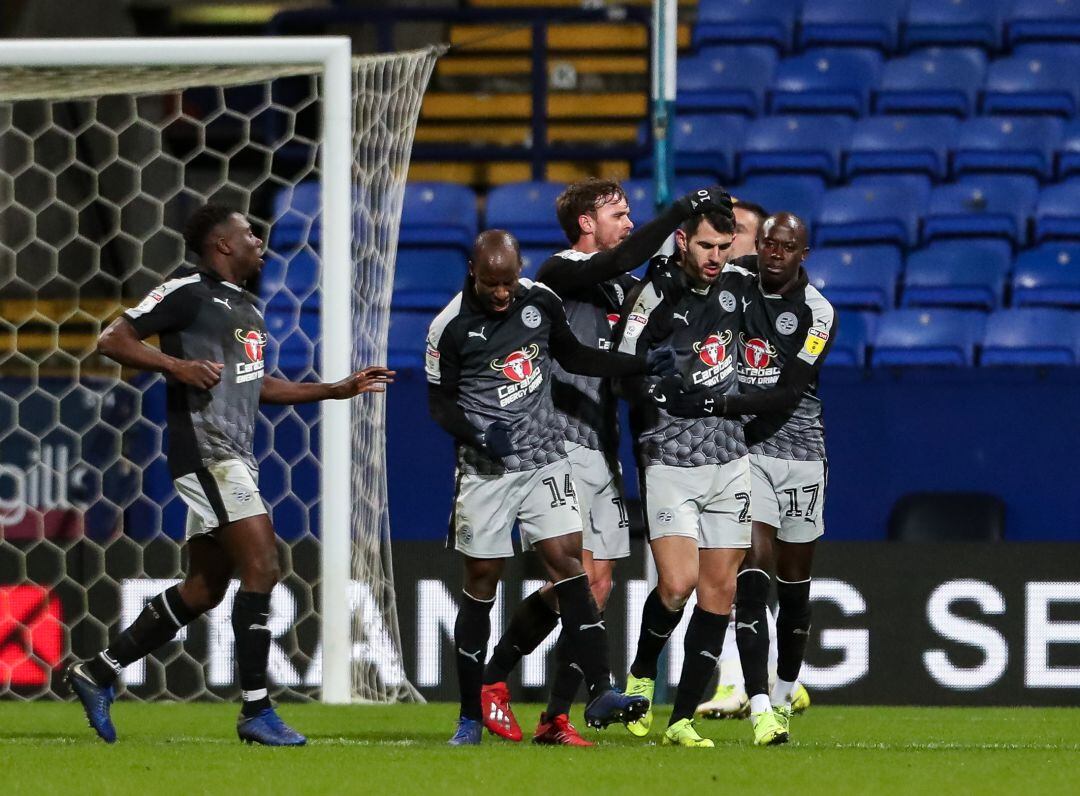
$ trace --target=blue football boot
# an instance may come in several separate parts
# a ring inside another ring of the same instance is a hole
[[[592,700],[585,709],[585,720],[588,726],[598,729],[604,728],[615,722],[626,724],[639,720],[648,712],[650,705],[650,700],[643,696],[625,694],[611,688]]]
[[[447,743],[453,746],[480,745],[482,738],[483,724],[481,721],[460,717],[455,734]]]
[[[253,717],[247,718],[241,715],[237,723],[237,733],[240,740],[249,744],[255,743],[268,746],[302,746],[306,744],[307,738],[286,725],[272,707],[261,711]]]
[[[115,692],[112,686],[103,687],[96,684],[90,676],[84,671],[82,662],[76,662],[70,666],[66,673],[65,680],[82,705],[89,725],[105,743],[115,743],[117,739],[116,731],[111,719],[110,709],[115,697]]]

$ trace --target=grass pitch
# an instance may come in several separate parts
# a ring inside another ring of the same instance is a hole
[[[697,726],[718,745],[712,751],[660,747],[660,728],[666,724],[667,707],[659,708],[651,737],[641,742],[616,725],[601,733],[584,733],[601,744],[595,749],[563,749],[508,743],[487,735],[479,748],[451,749],[444,745],[453,728],[457,707],[449,704],[339,707],[286,704],[279,709],[284,718],[310,737],[304,749],[270,749],[240,745],[233,730],[237,709],[232,705],[118,703],[113,709],[120,740],[114,747],[102,744],[88,728],[77,703],[0,703],[0,777],[6,793],[109,794],[274,794],[278,793],[451,794],[687,794],[745,789],[746,793],[1008,793],[1071,792],[1075,784],[1075,755],[1080,749],[1080,709],[954,709],[815,706],[792,722],[793,742],[783,747],[754,749],[747,721],[703,721]],[[540,706],[514,705],[528,739]]]

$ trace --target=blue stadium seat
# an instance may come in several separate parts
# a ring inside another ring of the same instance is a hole
[[[1080,173],[1080,118],[1066,124],[1063,130],[1062,137],[1057,149],[1057,178],[1063,179]]]
[[[1001,306],[1004,288],[1012,262],[1011,245],[1006,241],[987,239],[941,241],[909,254],[906,264],[901,306],[950,306],[975,308],[989,310]]]
[[[1015,263],[1012,287],[1014,306],[1041,306],[1080,307],[1080,244],[1045,244],[1034,249],[1022,252]]]
[[[1050,186],[1041,191],[1035,212],[1035,239],[1037,243],[1047,239],[1056,238],[1080,239],[1080,177]]]
[[[317,181],[305,181],[279,189],[274,196],[269,244],[273,249],[280,250],[291,247],[300,242],[309,242],[317,246],[322,228],[319,222],[320,205],[320,189]]]
[[[1038,184],[1034,177],[1007,175],[969,175],[956,183],[938,186],[932,190],[928,209],[923,218],[923,241],[946,237],[1004,237],[1021,246],[1026,244],[1028,221],[1033,213],[1038,192]]]
[[[877,317],[874,313],[864,312],[841,312],[836,322],[832,345],[824,363],[824,367],[865,367],[867,345],[873,338]]]
[[[882,58],[878,51],[863,49],[819,48],[783,60],[777,67],[772,87],[769,94],[770,113],[845,113],[855,117],[863,115],[868,111],[871,91],[876,87],[882,68]]]
[[[678,65],[676,105],[679,112],[736,112],[751,116],[758,116],[763,110],[765,93],[772,82],[778,58],[774,48],[763,46],[706,47],[695,56],[681,58]]]
[[[418,246],[457,246],[466,252],[470,250],[478,230],[477,198],[470,187],[454,183],[432,182],[406,183],[398,244]]]
[[[461,290],[467,270],[467,258],[461,250],[453,247],[443,248],[413,248],[404,247],[398,248],[391,305],[394,310],[425,310],[436,311],[442,309],[455,294]]]
[[[970,48],[940,49],[934,48],[914,53],[906,57],[891,59],[884,65],[879,86],[874,96],[874,109],[876,113],[945,113],[966,117],[975,110],[977,95],[982,86],[986,65],[986,57],[982,51]]]
[[[887,171],[909,171],[922,172],[941,180],[948,174],[949,152],[956,140],[958,120],[950,116],[879,116],[860,119],[855,125],[851,143],[845,162],[845,173],[849,178],[858,174]]]
[[[974,364],[974,349],[984,338],[985,316],[980,312],[950,309],[901,309],[881,315],[875,335],[872,362],[873,367],[912,366],[970,366]]]
[[[700,0],[693,37],[693,45],[695,49],[710,43],[750,42],[771,44],[782,50],[789,50],[793,44],[793,35],[802,0],[704,0]]]
[[[1062,122],[1058,119],[1046,117],[976,117],[963,122],[960,126],[953,158],[953,168],[956,175],[973,172],[1003,171],[1027,173],[1046,179],[1053,173],[1054,153],[1062,138]]]
[[[825,247],[812,249],[805,264],[810,283],[816,287],[837,307],[883,310],[892,308],[895,302],[897,282],[902,268],[902,262],[899,250],[891,246]]]
[[[911,0],[907,13],[903,36],[905,48],[940,45],[974,45],[990,50],[999,50],[1002,42],[1004,8],[1010,0]]]
[[[485,227],[506,229],[515,235],[522,246],[532,245],[558,247],[565,244],[566,238],[559,225],[555,213],[555,200],[565,187],[564,183],[548,182],[521,182],[506,184],[492,189],[487,196]]]
[[[1025,41],[1070,40],[1080,40],[1080,0],[1016,0],[1006,18],[1006,37],[1009,44],[1014,44]]]
[[[864,179],[859,184],[829,190],[825,193],[812,228],[816,245],[833,245],[843,243],[887,243],[901,247],[913,246],[917,242],[919,217],[926,200],[925,188],[914,182],[875,180]]]
[[[1074,60],[1061,56],[1044,55],[1040,56],[1016,56],[993,61],[988,67],[983,91],[982,108],[983,113],[1009,114],[1014,113],[1045,113],[1068,117],[1074,116],[1080,106],[1080,69]]]
[[[798,47],[803,48],[818,46],[841,45],[845,46],[858,45],[873,47],[885,51],[894,51],[898,47],[901,12],[907,5],[908,0],[876,0],[866,3],[853,3],[848,0],[804,0],[798,36]]]
[[[739,171],[742,176],[762,172],[811,172],[834,180],[839,174],[842,151],[849,146],[853,122],[844,116],[771,116],[756,120],[748,126],[739,163]]]
[[[740,116],[712,114],[678,116],[675,120],[673,134],[676,172],[709,172],[722,182],[728,182],[733,178],[736,168],[736,153],[741,145],[745,134],[745,119]]]
[[[741,185],[730,188],[733,196],[759,204],[770,213],[785,211],[794,213],[809,223],[816,215],[819,202],[825,191],[824,181],[819,176],[803,175],[762,175],[747,179]]]
[[[621,184],[627,198],[631,213],[631,220],[638,226],[647,222],[655,216],[655,185],[652,178],[622,180]]]
[[[522,276],[531,279],[535,279],[539,267],[550,257],[557,252],[569,248],[569,243],[564,239],[560,246],[536,247],[522,247],[521,252],[521,257],[523,265],[522,272]]]
[[[1080,362],[1080,314],[1051,309],[1013,309],[992,313],[988,319],[980,360],[982,366],[1073,366]]]
[[[387,347],[387,366],[393,369],[420,369],[424,367],[427,332],[435,313],[423,312],[391,311]]]

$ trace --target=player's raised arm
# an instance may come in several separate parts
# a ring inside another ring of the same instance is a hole
[[[264,376],[260,393],[260,402],[270,404],[298,404],[329,400],[348,399],[367,392],[385,392],[385,386],[392,383],[396,372],[380,366],[372,366],[360,370],[341,380],[333,383],[309,382],[295,382],[271,376]]]

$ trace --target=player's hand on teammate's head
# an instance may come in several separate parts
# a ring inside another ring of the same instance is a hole
[[[500,421],[495,421],[482,433],[480,442],[490,455],[496,458],[502,458],[515,452],[511,437],[513,429],[507,424]]]
[[[396,372],[385,367],[379,366],[369,366],[330,386],[334,399],[345,399],[354,397],[360,393],[377,392],[385,392],[385,385],[393,383]]]
[[[646,371],[648,375],[655,376],[666,377],[674,375],[676,371],[675,358],[675,350],[670,346],[666,345],[649,350],[646,355]]]
[[[718,186],[711,186],[691,192],[676,202],[686,217],[708,213],[719,213],[734,221],[734,215],[732,198],[725,190]]]
[[[174,379],[190,386],[205,390],[209,390],[220,382],[224,364],[205,360],[178,360],[169,373]]]

